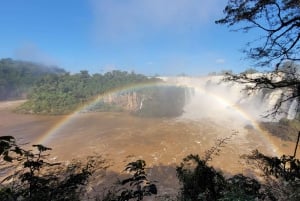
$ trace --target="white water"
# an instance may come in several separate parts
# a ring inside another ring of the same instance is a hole
[[[287,118],[290,119],[295,119],[298,111],[297,110],[299,104],[297,99],[294,99],[291,104],[288,110],[288,113]]]
[[[259,121],[276,121],[284,117],[291,119],[295,119],[296,115],[299,101],[295,100],[290,104],[284,105],[284,112],[275,116],[266,118],[265,116],[269,114],[274,108],[274,107],[282,97],[283,91],[280,89],[268,92],[258,91],[249,94],[244,90],[245,85],[236,83],[222,82],[222,76],[212,76],[210,77],[171,77],[163,78],[166,82],[177,85],[191,88],[190,93],[188,98],[189,102],[184,109],[185,112],[182,117],[183,118],[193,119],[210,118],[227,121],[231,121],[235,122],[243,119],[249,119]]]
[[[269,119],[262,118],[262,114],[273,107],[276,103],[278,98],[274,93],[267,97],[269,101],[265,104],[263,94],[259,93],[247,95],[245,92],[242,85],[231,83],[220,83],[221,77],[214,76],[216,77],[204,77],[198,78],[182,77],[164,78],[166,82],[180,86],[189,87],[187,98],[188,101],[184,108],[184,113],[176,120],[181,121],[194,122],[197,124],[202,124],[204,122],[221,129],[214,133],[205,133],[205,135],[215,139],[227,137],[231,134],[237,132],[237,134],[234,138],[234,142],[238,144],[241,148],[240,152],[249,153],[256,146],[260,145],[263,146],[268,145],[270,153],[277,153],[277,148],[271,145],[268,139],[262,133],[256,122],[260,120],[268,121]],[[257,139],[253,141],[252,136],[253,134]],[[254,132],[249,132],[249,128],[253,129]]]

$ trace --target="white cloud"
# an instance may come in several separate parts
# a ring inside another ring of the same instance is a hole
[[[145,63],[147,64],[145,65],[153,65],[155,63],[151,61],[149,61]]]
[[[100,36],[121,37],[125,35],[133,35],[133,37],[148,34],[151,32],[167,30],[171,33],[178,32],[187,31],[192,28],[202,26],[208,22],[212,23],[222,12],[226,1],[222,0],[141,0],[108,0],[90,0],[94,17],[94,26],[96,33]]]
[[[215,62],[218,64],[224,64],[225,62],[225,60],[221,58],[217,59]]]

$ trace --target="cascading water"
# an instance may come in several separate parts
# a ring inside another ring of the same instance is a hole
[[[199,140],[194,142],[199,144],[204,143],[209,139],[214,139],[227,137],[234,132],[238,134],[235,136],[230,148],[232,152],[237,152],[240,154],[248,153],[255,148],[259,149],[263,147],[268,150],[269,153],[277,153],[277,148],[273,146],[265,146],[269,144],[269,140],[264,135],[258,125],[257,121],[262,119],[261,115],[267,110],[272,108],[276,101],[271,98],[278,98],[275,94],[267,96],[259,92],[249,95],[243,90],[244,86],[236,83],[221,83],[222,77],[220,76],[215,76],[213,77],[200,77],[196,78],[186,77],[164,78],[165,81],[171,84],[185,87],[187,99],[183,114],[176,119],[180,121],[189,123],[192,122],[196,125],[199,125]],[[264,104],[264,102],[267,97],[269,102]],[[202,130],[208,131],[203,134]]]
[[[288,119],[295,119],[297,115],[298,111],[298,108],[299,104],[298,99],[294,99],[291,104],[288,110],[287,120]]]
[[[237,83],[221,82],[223,76],[212,76],[210,77],[173,77],[163,78],[166,82],[177,85],[186,87],[186,99],[188,100],[184,110],[183,118],[197,119],[202,118],[215,118],[232,119],[237,110],[241,111],[256,120],[263,121],[276,121],[282,118],[294,119],[297,114],[298,100],[294,99],[292,103],[287,105],[283,104],[283,108],[284,112],[275,117],[266,118],[265,116],[269,113],[282,98],[284,92],[282,89],[272,90],[262,90],[247,94],[244,89],[245,85],[239,84]]]

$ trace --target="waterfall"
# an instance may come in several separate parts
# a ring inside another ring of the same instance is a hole
[[[288,110],[287,119],[295,119],[298,111],[297,111],[299,103],[298,104],[298,100],[296,97],[292,102]]]
[[[221,116],[225,119],[232,119],[237,113],[241,113],[253,119],[265,121],[275,121],[285,117],[290,119],[294,119],[297,116],[298,100],[295,99],[290,105],[285,105],[281,108],[284,114],[277,115],[275,120],[272,116],[268,119],[264,118],[276,105],[286,95],[283,89],[254,91],[255,93],[248,94],[243,91],[245,85],[231,82],[221,82],[223,76],[208,76],[206,77],[178,77],[164,78],[165,81],[179,86],[184,86],[186,89],[186,106],[184,107],[184,111],[183,117],[196,118],[207,118],[205,117],[216,118]]]
[[[143,106],[143,103],[145,99],[146,98],[142,97],[139,108],[139,110],[141,110]]]

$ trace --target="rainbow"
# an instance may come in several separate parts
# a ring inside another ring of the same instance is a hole
[[[71,124],[81,112],[102,100],[104,98],[110,95],[146,88],[149,88],[155,86],[179,86],[192,87],[199,91],[203,92],[211,98],[224,106],[228,107],[232,109],[241,117],[245,120],[251,122],[252,126],[258,131],[265,142],[269,144],[272,151],[276,153],[276,154],[280,154],[276,146],[272,141],[269,136],[269,134],[262,129],[254,118],[250,115],[246,113],[243,109],[236,105],[234,105],[223,97],[208,91],[199,86],[180,85],[176,84],[172,84],[153,82],[148,82],[146,83],[134,84],[116,88],[106,93],[97,96],[93,99],[84,105],[79,107],[72,113],[63,117],[63,118],[49,129],[34,142],[37,144],[42,144],[46,145],[55,137],[59,134],[62,129],[66,127],[71,125]]]
[[[49,129],[36,140],[35,141],[36,144],[43,144],[47,145],[51,139],[57,135],[61,130],[71,124],[71,123],[81,112],[90,107],[94,105],[100,101],[104,98],[110,95],[116,94],[124,92],[137,90],[145,88],[148,88],[156,86],[170,86],[172,85],[161,82],[144,82],[146,83],[141,83],[128,85],[116,88],[105,93],[100,95],[96,96],[92,99],[83,105],[79,107],[73,112],[70,114],[66,115],[58,122]]]
[[[261,128],[259,124],[256,119],[243,110],[243,109],[236,104],[233,104],[229,101],[223,97],[213,93],[211,93],[208,91],[200,87],[196,87],[197,90],[199,90],[215,100],[216,100],[225,107],[229,108],[236,112],[238,114],[245,120],[249,121],[254,128],[261,134],[262,140],[270,145],[271,151],[277,155],[278,156],[282,155],[282,154],[278,148],[277,145],[275,145],[270,137],[270,134]]]

